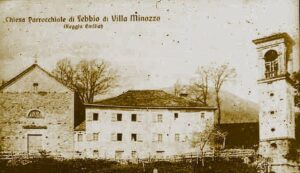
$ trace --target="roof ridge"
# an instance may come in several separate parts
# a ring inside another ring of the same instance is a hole
[[[4,89],[4,88],[13,83],[18,79],[25,75],[25,74],[29,72],[33,69],[34,69],[35,66],[37,66],[37,64],[32,64],[32,65],[28,67],[20,73],[9,80],[1,86],[0,85],[0,90]]]
[[[126,92],[131,91],[129,92],[142,91],[161,91],[166,92],[164,90],[160,89],[140,89],[134,90],[136,89],[129,89],[131,90],[127,90]]]
[[[163,90],[130,90],[128,91],[123,93],[117,96],[97,101],[96,100],[93,104],[103,105],[120,106],[132,106],[153,107],[209,107],[208,105],[204,105],[198,102],[171,94]]]
[[[58,80],[50,73],[44,69],[36,63],[35,63],[31,65],[20,73],[1,86],[0,87],[0,91],[7,87],[8,86],[12,84],[20,78],[24,76],[26,74],[33,70],[34,68],[38,68],[44,72],[50,77],[57,81],[57,82],[61,84],[65,87],[72,91],[74,90],[64,84]]]

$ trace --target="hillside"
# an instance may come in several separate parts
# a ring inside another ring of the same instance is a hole
[[[255,103],[249,100],[244,99],[240,97],[229,92],[223,91],[221,94],[222,103],[221,108],[222,108],[222,112],[221,123],[235,123],[254,122],[258,122],[258,108],[259,110],[258,104]],[[210,97],[208,101],[209,105],[212,106],[216,105],[214,100],[215,96],[212,91],[211,93],[210,91]],[[164,89],[166,92],[173,93],[173,89],[171,88],[168,88]]]

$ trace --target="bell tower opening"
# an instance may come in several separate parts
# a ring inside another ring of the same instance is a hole
[[[277,51],[273,50],[269,50],[265,53],[264,57],[265,63],[265,77],[266,79],[276,77],[278,76],[278,55]]]

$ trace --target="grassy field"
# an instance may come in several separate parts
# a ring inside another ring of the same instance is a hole
[[[178,162],[174,163],[168,162],[156,162],[141,164],[120,164],[116,162],[101,160],[83,159],[69,160],[59,161],[52,159],[37,159],[33,160],[28,160],[0,161],[0,173],[66,173],[145,173],[152,173],[154,168],[158,169],[158,173],[191,173],[195,172],[200,173],[256,173],[255,168],[244,164],[240,162],[226,161],[210,161],[206,162],[205,167],[201,167],[201,166],[194,163]]]

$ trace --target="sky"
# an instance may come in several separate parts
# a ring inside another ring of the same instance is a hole
[[[257,102],[257,82],[258,77],[256,64],[258,56],[252,40],[276,33],[286,32],[293,38],[296,43],[293,49],[293,71],[297,71],[299,64],[299,2],[295,0],[205,0],[198,1],[194,0],[183,1],[157,0],[139,1],[135,0],[119,1],[115,0],[109,1],[96,1],[92,0],[84,1],[21,1],[0,1],[0,79],[8,80],[18,74],[32,64],[36,58],[39,65],[51,72],[57,61],[63,58],[70,58],[74,64],[84,58],[89,59],[103,59],[119,72],[118,91],[125,91],[131,89],[159,89],[173,86],[177,80],[186,85],[195,77],[195,72],[198,66],[227,63],[237,71],[236,79],[226,84],[224,89],[246,99]],[[160,16],[160,22],[121,22],[115,23],[110,21],[103,24],[103,29],[82,29],[76,30],[64,29],[62,23],[25,23],[6,22],[6,17],[41,17],[62,16],[67,18],[71,16],[86,15],[104,16],[121,15],[128,16],[136,12],[143,16]]]

